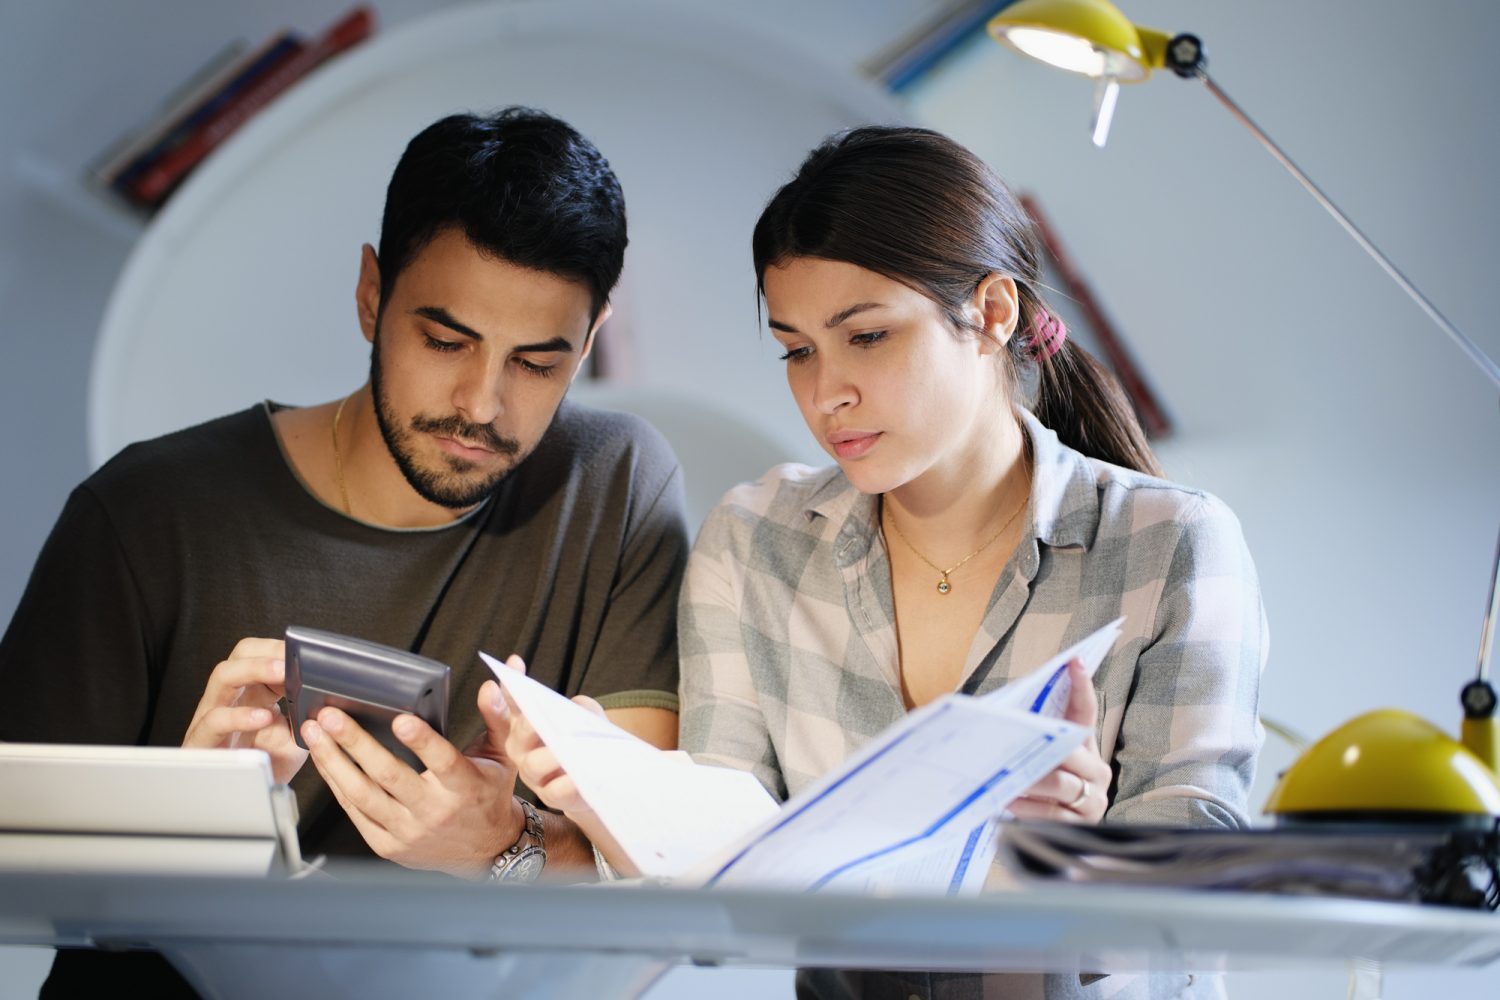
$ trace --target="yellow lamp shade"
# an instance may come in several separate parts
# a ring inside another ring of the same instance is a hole
[[[1338,728],[1310,747],[1280,778],[1267,803],[1266,810],[1284,820],[1340,819],[1356,813],[1391,820],[1500,816],[1500,777],[1475,755],[1437,727],[1411,713],[1391,708],[1363,714]]]
[[[1138,82],[1148,78],[1152,69],[1163,66],[1167,35],[1132,24],[1109,0],[1018,0],[995,17],[988,23],[988,31],[996,40],[1057,67],[1092,77],[1108,76],[1121,82]]]

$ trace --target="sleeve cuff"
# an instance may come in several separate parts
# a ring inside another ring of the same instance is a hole
[[[676,692],[646,690],[630,690],[595,697],[605,710],[633,708],[656,708],[674,713],[679,713],[679,701]]]

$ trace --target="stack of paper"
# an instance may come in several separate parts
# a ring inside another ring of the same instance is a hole
[[[970,892],[978,890],[995,849],[994,827],[1010,802],[1051,770],[1089,735],[1083,728],[1060,719],[1070,692],[1067,663],[1078,658],[1091,676],[1121,631],[1118,619],[1016,682],[985,696],[948,695],[912,712],[862,748],[841,767],[779,806],[750,773],[692,763],[684,754],[662,752],[487,655],[481,654],[591,807],[643,875],[670,878],[692,885],[754,885],[809,890]]]
[[[1430,902],[1489,909],[1500,907],[1500,833],[1491,828],[1368,822],[1312,824],[1285,828],[1230,829],[1121,826],[1099,827],[1033,823],[1008,825],[1000,838],[1003,861],[1020,875],[1045,879]]]

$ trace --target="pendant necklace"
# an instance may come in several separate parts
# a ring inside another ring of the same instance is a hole
[[[986,549],[1000,537],[1026,507],[1029,499],[1028,493],[998,530],[976,549],[949,568],[943,569],[916,549],[902,532],[894,516],[883,503],[882,507],[887,520],[910,551],[939,574],[936,590],[941,595],[948,595],[953,589],[949,579],[950,575]]]

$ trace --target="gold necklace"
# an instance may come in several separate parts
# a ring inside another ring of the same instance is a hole
[[[939,594],[946,595],[953,589],[948,576],[986,549],[1002,535],[1026,506],[1030,495],[1022,498],[1021,502],[998,530],[981,545],[954,565],[945,570],[938,566],[917,550],[901,531],[892,513],[883,504],[883,513],[900,538],[918,558],[940,574],[940,578],[936,588]]]
[[[344,477],[338,431],[338,426],[344,407],[353,394],[342,399],[335,411],[332,424],[332,443],[336,467],[336,477],[344,513],[352,517],[352,512]]]

